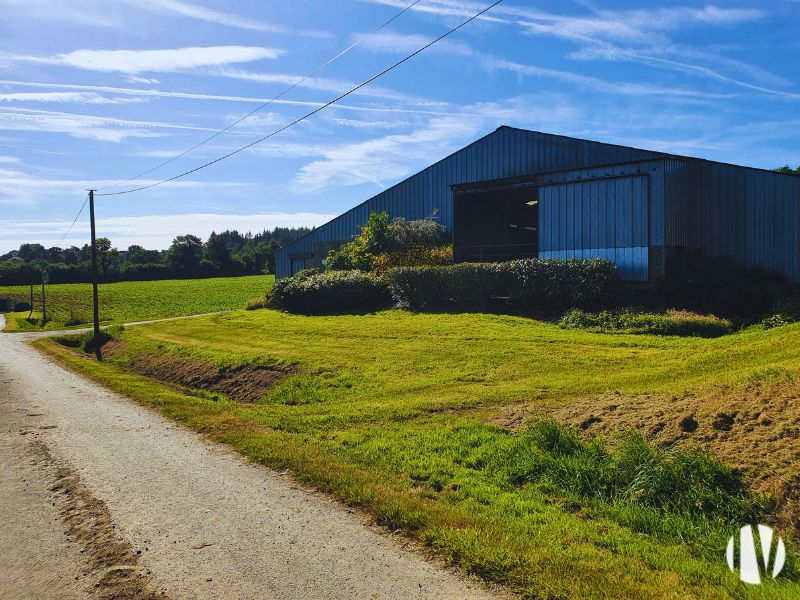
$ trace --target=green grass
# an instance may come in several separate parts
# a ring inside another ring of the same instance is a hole
[[[124,282],[99,285],[100,320],[105,323],[119,323],[190,315],[244,308],[249,300],[263,295],[274,284],[274,276],[261,275],[248,277]],[[66,327],[81,327],[92,322],[92,292],[90,284],[55,284],[46,286],[46,298],[48,317],[47,329],[58,329]],[[40,329],[38,322],[31,323],[27,321],[28,311],[7,314],[7,331]],[[10,297],[28,301],[29,296],[29,286],[7,286],[0,288],[0,297]],[[34,322],[41,318],[41,288],[34,287],[35,310]]]
[[[630,435],[604,442],[582,442],[566,431],[542,425],[514,434],[485,421],[503,406],[522,402],[547,407],[613,391],[628,393],[664,392],[675,394],[710,385],[741,385],[779,372],[793,374],[800,369],[800,324],[771,330],[753,329],[714,339],[610,334],[572,330],[519,317],[491,315],[414,314],[396,310],[363,316],[306,317],[261,310],[140,326],[117,334],[128,346],[102,363],[48,342],[38,343],[68,365],[271,467],[290,470],[299,480],[371,512],[379,523],[405,531],[468,571],[505,584],[529,598],[800,598],[795,545],[790,542],[788,571],[778,581],[748,588],[726,569],[723,546],[745,516],[768,509],[739,486],[738,476],[704,455],[656,450]],[[252,406],[214,394],[187,394],[128,371],[130,358],[144,354],[189,358],[223,366],[255,361],[297,366],[297,371]]]

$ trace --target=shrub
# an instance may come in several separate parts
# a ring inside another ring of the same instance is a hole
[[[686,311],[670,310],[662,314],[627,311],[604,311],[597,313],[590,313],[579,310],[573,310],[566,313],[560,320],[561,327],[568,329],[585,329],[597,331],[618,331],[627,333],[707,337],[719,337],[733,332],[733,324],[728,320],[711,315],[702,315]]]
[[[446,251],[437,249],[450,245],[450,233],[440,224],[430,219],[408,221],[399,217],[389,224],[387,212],[372,212],[366,225],[362,226],[360,233],[337,249],[330,251],[326,260],[326,270],[343,270],[382,271],[394,266],[406,266],[428,264],[445,264],[452,261],[452,249],[450,249],[450,261],[445,260]]]
[[[698,251],[686,251],[678,254],[668,262],[665,277],[664,288],[667,301],[674,306],[707,313],[713,313],[728,317],[751,317],[771,313],[780,299],[789,292],[789,284],[783,274],[760,267],[747,268],[728,257],[710,257]]]
[[[431,219],[425,219],[408,221],[402,218],[397,218],[386,227],[385,244],[381,251],[392,253],[402,253],[417,249],[432,249],[450,245],[451,237],[446,228],[439,223]]]
[[[377,274],[382,274],[390,268],[420,266],[443,266],[452,264],[453,260],[453,250],[452,245],[435,247],[416,246],[404,251],[396,252],[384,252],[374,257],[372,264],[373,272]]]
[[[302,314],[330,314],[350,312],[368,312],[388,308],[392,302],[392,297],[388,286],[384,280],[359,271],[333,271],[333,272],[310,274],[303,271],[292,277],[278,280],[267,296],[266,303],[269,307]]]
[[[618,280],[614,264],[604,260],[584,260],[527,259],[500,263],[465,263],[444,267],[405,267],[390,269],[386,275],[395,298],[400,305],[416,310],[432,309],[529,311],[534,310],[560,311],[571,307],[588,308],[600,306],[609,300],[615,291]]]
[[[386,212],[372,212],[366,225],[362,226],[361,232],[350,241],[335,250],[330,251],[326,260],[326,270],[330,271],[339,270],[352,270],[371,271],[372,263],[374,256],[384,250],[386,246],[386,237],[388,225],[388,216]]]

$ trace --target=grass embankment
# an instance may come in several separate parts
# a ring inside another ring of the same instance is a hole
[[[467,570],[509,585],[529,598],[797,598],[800,594],[795,545],[789,545],[787,569],[778,581],[747,587],[725,567],[724,547],[745,514],[760,510],[758,498],[737,490],[737,475],[699,454],[653,450],[634,437],[586,443],[546,423],[515,432],[495,424],[515,410],[542,415],[596,398],[653,396],[666,403],[708,390],[740,389],[780,377],[791,382],[800,365],[800,324],[772,330],[751,330],[715,339],[620,335],[571,330],[518,317],[490,315],[431,315],[392,311],[366,316],[303,317],[262,310],[148,325],[118,333],[104,364],[51,342],[38,343],[68,365],[273,468],[288,469],[302,481],[372,513],[379,523],[405,531]],[[199,391],[164,385],[135,372],[155,359],[187,370],[204,365],[227,373],[252,363],[287,375],[256,403],[239,402],[215,390]],[[769,456],[771,440],[764,439],[762,455]]]
[[[100,320],[105,324],[138,321],[206,313],[243,308],[250,299],[264,295],[274,282],[274,275],[248,276],[247,277],[123,282],[99,285]],[[48,319],[45,329],[61,329],[65,327],[83,327],[92,322],[92,290],[90,284],[55,284],[46,286],[46,300]],[[6,331],[34,330],[41,329],[41,289],[34,286],[34,306],[33,323],[27,320],[28,312],[8,313]],[[24,301],[29,300],[29,286],[0,286],[0,298],[8,297]]]

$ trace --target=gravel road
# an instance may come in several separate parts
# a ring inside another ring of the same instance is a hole
[[[298,488],[289,478],[251,464],[221,446],[210,443],[158,415],[57,366],[28,346],[22,334],[0,334],[0,501],[4,516],[0,525],[0,595],[4,598],[100,598],[127,597],[302,599],[418,598],[457,599],[497,598],[502,595],[428,561],[390,537],[366,527],[362,518],[323,496]]]

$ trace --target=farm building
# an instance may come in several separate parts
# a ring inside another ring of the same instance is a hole
[[[422,219],[433,215],[452,233],[455,261],[496,261],[527,257],[606,258],[615,263],[624,280],[658,283],[663,277],[667,260],[679,248],[701,249],[710,254],[729,256],[746,265],[762,265],[782,272],[800,282],[800,177],[763,170],[502,126],[493,132],[362,203],[278,251],[276,258],[277,277],[286,277],[304,268],[321,267],[328,252],[357,234],[372,211],[386,211],[390,218]]]

